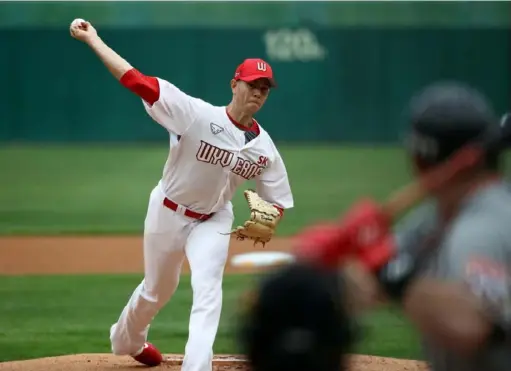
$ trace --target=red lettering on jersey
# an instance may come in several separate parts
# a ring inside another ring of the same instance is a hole
[[[211,163],[214,165],[218,164],[218,163],[221,158],[223,154],[223,150],[222,150],[219,148],[215,147],[213,151]]]
[[[251,163],[247,173],[247,178],[250,179],[251,179],[255,177],[257,173],[260,168],[257,164]]]
[[[260,166],[266,167],[268,162],[268,157],[264,156],[259,156],[259,159],[257,164]]]
[[[202,162],[209,163],[213,165],[217,165],[219,164],[223,167],[229,166],[231,163],[234,155],[233,153],[222,149],[201,140],[196,156],[197,160]],[[237,158],[234,166],[231,171],[235,174],[240,176],[245,179],[250,180],[260,175],[266,167],[268,163],[268,158],[264,156],[259,156],[257,164],[239,157]]]
[[[232,171],[236,174],[239,175],[240,175],[240,173],[242,166],[245,161],[245,160],[242,159],[238,157],[235,165]]]
[[[212,145],[206,142],[202,141],[196,155],[197,160],[203,162],[210,163],[214,165],[220,164],[223,167],[228,166],[233,158],[233,153],[219,148]]]
[[[226,151],[224,151],[222,157],[220,161],[221,166],[224,167],[228,166],[231,162],[233,157],[233,153]]]
[[[250,162],[245,160],[242,165],[242,168],[240,174],[243,177],[247,179],[249,179],[248,175],[248,171],[251,165],[251,163]]]
[[[203,141],[202,140],[198,151],[196,155],[197,160],[208,163],[210,163],[214,148],[216,148],[207,143]]]
[[[238,157],[235,165],[232,172],[248,180],[252,179],[257,176],[261,174],[264,168],[255,163],[249,161]]]

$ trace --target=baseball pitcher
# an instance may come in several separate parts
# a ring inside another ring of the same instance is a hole
[[[154,366],[162,362],[162,356],[155,346],[147,342],[149,326],[160,309],[170,300],[178,285],[182,265],[185,255],[190,265],[193,300],[189,325],[189,333],[182,369],[186,371],[212,371],[213,346],[220,320],[222,300],[222,276],[228,253],[230,234],[265,244],[270,241],[285,209],[293,207],[293,199],[284,161],[268,133],[253,117],[263,106],[271,91],[276,85],[271,66],[262,59],[247,59],[238,66],[231,81],[232,101],[226,106],[216,106],[187,94],[170,82],[161,78],[144,75],[104,43],[90,23],[78,18],[70,26],[71,35],[89,46],[122,86],[141,98],[143,106],[150,117],[168,131],[170,140],[169,156],[163,168],[162,177],[150,194],[144,226],[144,278],[135,290],[116,322],[111,326],[110,337],[112,350],[115,355],[130,355],[143,364]],[[244,224],[232,230],[233,216],[232,198],[236,190],[248,180],[254,180],[257,189],[244,192],[252,216]]]

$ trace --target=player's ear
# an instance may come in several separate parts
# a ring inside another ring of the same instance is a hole
[[[233,79],[232,79],[230,83],[231,87],[232,93],[235,94],[237,83],[237,81]]]

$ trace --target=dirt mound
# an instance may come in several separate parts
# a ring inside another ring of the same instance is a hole
[[[108,354],[80,354],[20,361],[0,363],[0,370],[6,371],[105,371],[109,370],[132,371],[147,368],[128,357],[121,357]],[[356,371],[426,371],[427,367],[423,362],[387,358],[368,356],[356,355],[351,357],[349,370]],[[219,355],[214,358],[214,371],[241,370],[248,370],[247,364],[242,357],[231,355]],[[165,362],[150,370],[166,370],[179,371],[182,360],[182,356],[176,355],[167,355]]]

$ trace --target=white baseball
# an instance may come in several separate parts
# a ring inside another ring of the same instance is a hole
[[[70,26],[73,27],[79,26],[82,22],[87,22],[83,19],[79,18],[73,20]]]

